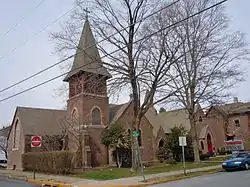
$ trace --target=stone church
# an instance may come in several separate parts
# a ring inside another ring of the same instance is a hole
[[[133,100],[132,98],[127,102],[123,104],[109,104],[109,99],[107,93],[107,80],[112,77],[104,66],[99,54],[93,34],[88,19],[86,19],[71,70],[63,80],[69,84],[69,97],[67,103],[67,110],[42,109],[38,108],[17,107],[13,119],[10,132],[8,138],[8,150],[9,154],[8,161],[8,169],[15,169],[22,170],[21,154],[32,151],[41,151],[46,150],[43,148],[31,148],[30,144],[31,140],[31,136],[42,136],[42,137],[62,134],[62,125],[66,121],[68,125],[74,124],[72,128],[78,129],[84,131],[84,160],[85,166],[94,167],[111,163],[111,157],[110,150],[107,150],[105,146],[101,144],[100,138],[101,134],[108,124],[118,122],[124,125],[129,132],[132,122],[132,104]],[[165,135],[160,122],[157,116],[157,112],[154,108],[150,108],[142,120],[140,131],[141,135],[139,142],[142,155],[142,160],[145,162],[156,160],[156,154],[158,147]],[[69,150],[76,151],[78,148],[70,135],[67,142]],[[44,137],[42,147],[48,142]],[[64,149],[62,144],[61,149]]]

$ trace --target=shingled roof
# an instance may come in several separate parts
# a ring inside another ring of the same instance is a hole
[[[112,104],[109,105],[110,115],[110,123],[113,123],[117,121],[127,109],[133,101],[134,100],[130,100],[129,102],[122,104],[118,105]],[[155,136],[156,136],[161,126],[161,120],[159,120],[157,113],[155,108],[151,107],[152,108],[149,108],[145,115],[146,118],[153,127],[153,132]]]
[[[17,117],[20,120],[22,127],[24,135],[42,135],[40,136],[47,135],[56,135],[61,134],[62,130],[62,126],[65,122],[66,118],[66,111],[64,110],[48,109],[35,108],[21,107],[17,107],[15,115],[12,124],[12,128],[13,126],[14,121]]]
[[[76,53],[71,70],[67,75],[64,80],[64,81],[68,81],[69,78],[79,73],[80,72],[87,72],[106,76],[106,77],[110,78],[111,76],[110,74],[104,66],[99,54],[95,39],[94,38],[88,19],[86,17],[86,19],[82,32],[79,43],[77,48]]]
[[[186,129],[190,129],[191,127],[187,110],[184,108],[179,108],[181,109],[169,110],[171,111],[162,112],[158,115],[160,120],[161,120],[163,129],[166,132],[164,133],[169,133],[171,128],[181,125],[185,127]],[[202,109],[199,103],[195,105],[195,112],[202,111]]]
[[[186,109],[175,109],[177,110],[173,110],[164,112],[158,114],[159,118],[160,119],[162,123],[162,127],[163,127],[165,133],[169,133],[171,128],[175,127],[176,126],[183,125],[186,129],[190,129],[190,123]]]
[[[237,103],[232,103],[219,106],[217,106],[217,108],[226,114],[230,115],[231,114],[238,114],[248,112],[250,112],[250,102],[245,102],[247,103],[241,102],[235,102]]]

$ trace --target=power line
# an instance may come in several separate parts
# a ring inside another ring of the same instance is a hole
[[[76,55],[81,53],[90,48],[95,46],[95,44],[91,45],[86,48],[81,50],[80,52],[76,53],[75,53],[60,61],[38,72],[13,84],[1,90],[0,89],[0,93],[1,93],[22,83],[28,81],[28,80],[33,78],[42,73],[60,64],[72,58]],[[156,11],[140,20],[135,23],[136,24],[141,22],[147,19],[157,13],[175,4],[181,0],[178,0]],[[119,31],[112,34],[96,43],[97,44],[98,44],[110,38],[124,30],[130,27],[131,25],[128,26],[120,30]]]
[[[44,31],[49,27],[57,22],[66,15],[73,10],[74,10],[74,9],[77,5],[73,7],[67,11],[51,22],[49,23],[44,27],[32,36],[34,37],[38,35]],[[30,40],[30,39],[29,37],[26,41],[15,47],[8,53],[2,57],[0,59],[1,60],[5,59],[8,55],[16,51],[18,48],[23,46],[27,44]]]
[[[8,35],[11,31],[15,29],[20,23],[21,22],[25,19],[25,16],[23,15],[20,20],[11,27],[5,32],[4,36]],[[36,10],[37,9],[42,5],[45,0],[41,0],[35,7],[34,9],[31,10]]]
[[[134,44],[139,42],[144,39],[149,38],[158,33],[164,30],[179,24],[180,23],[198,15],[206,11],[215,7],[228,1],[229,0],[223,0],[200,11],[188,17],[170,25],[161,29],[134,42],[132,43]],[[0,104],[2,102],[10,99],[17,96],[34,89],[48,83],[53,81],[71,72],[73,72],[84,67],[88,65],[89,64],[86,64],[84,65],[67,72],[52,78],[36,85],[22,91],[4,98],[0,100]],[[121,48],[113,51],[108,54],[104,55],[105,56],[100,57],[101,59],[106,57],[112,54],[117,52],[121,49],[123,49],[127,47],[125,46]],[[92,63],[93,61],[89,62]]]

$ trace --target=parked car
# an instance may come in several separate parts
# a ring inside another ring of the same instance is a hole
[[[4,160],[0,160],[0,170],[2,168],[6,168],[7,166],[7,160],[5,158]]]
[[[248,152],[243,152],[239,151],[241,152],[235,152],[231,155],[233,156],[227,160],[225,160],[222,164],[222,168],[226,170],[226,171],[240,169],[244,169],[248,170],[250,167],[250,153]]]

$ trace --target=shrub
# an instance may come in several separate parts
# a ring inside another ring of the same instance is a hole
[[[157,157],[160,162],[163,163],[164,161],[172,159],[172,157],[171,150],[169,149],[165,146],[161,147],[157,152]]]
[[[66,151],[58,151],[54,152],[34,152],[26,153],[22,155],[22,159],[23,169],[26,171],[32,171],[48,173],[57,174],[68,174],[72,173],[73,167],[73,161],[74,153]]]

